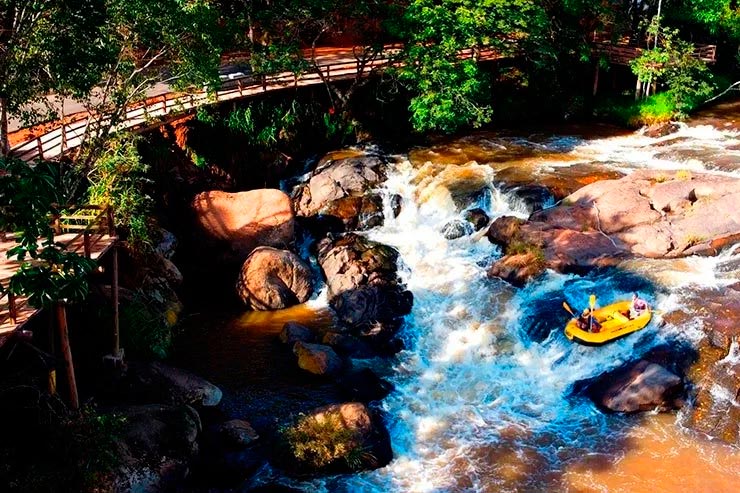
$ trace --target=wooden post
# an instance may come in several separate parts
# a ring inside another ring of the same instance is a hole
[[[55,365],[50,367],[47,380],[48,390],[50,395],[57,395],[57,374]],[[49,352],[52,356],[56,354],[55,346],[54,329],[54,318],[49,316],[48,323]]]
[[[16,295],[12,292],[8,292],[9,314],[10,319],[14,325],[17,324],[17,315],[18,317],[16,302]]]
[[[67,142],[66,125],[63,124],[61,128],[61,135],[62,139],[61,140],[61,154],[65,154],[64,153],[67,147]]]
[[[85,258],[90,259],[91,257],[91,251],[90,234],[88,230],[83,231],[83,249],[85,257]]]
[[[109,237],[112,237],[116,235],[115,229],[115,225],[113,216],[113,212],[112,207],[108,206],[106,209],[107,224],[108,232]]]
[[[69,402],[71,409],[77,411],[79,408],[79,399],[78,395],[73,362],[68,330],[66,310],[64,303],[60,301],[55,304],[55,309],[59,333],[60,343],[60,347],[64,361],[69,391]]]
[[[595,68],[594,79],[592,96],[596,96],[598,89],[599,80],[600,68],[599,64],[597,61]]]
[[[113,356],[117,359],[121,357],[120,350],[120,334],[119,311],[119,277],[118,250],[114,241],[112,249],[113,272],[112,287],[112,300],[114,315],[114,327]]]
[[[59,235],[62,233],[61,225],[60,216],[59,214],[55,214],[51,217],[53,217],[52,222],[52,227],[54,234]]]
[[[39,159],[44,159],[42,142],[40,137],[37,137],[36,142],[38,155]]]
[[[266,75],[264,74],[261,75],[262,81],[262,87],[263,91],[265,91],[267,90],[267,86]]]

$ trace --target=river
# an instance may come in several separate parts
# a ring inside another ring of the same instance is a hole
[[[560,306],[564,299],[573,307],[585,307],[592,292],[603,306],[637,289],[661,312],[674,310],[697,288],[720,290],[740,279],[740,272],[733,248],[714,258],[695,257],[679,260],[633,260],[616,269],[580,276],[551,273],[522,289],[486,277],[486,269],[499,253],[481,232],[450,241],[439,232],[448,221],[461,218],[460,206],[449,193],[457,180],[484,179],[487,189],[464,207],[481,207],[493,218],[503,215],[527,216],[529,211],[521,196],[502,186],[501,175],[511,179],[513,169],[524,170],[530,181],[582,179],[582,168],[625,174],[640,168],[663,169],[667,174],[705,171],[740,177],[740,132],[733,126],[684,125],[678,133],[660,139],[572,128],[559,134],[475,134],[400,157],[383,189],[388,210],[385,224],[366,233],[371,239],[394,246],[401,253],[403,277],[416,301],[401,333],[407,348],[398,354],[388,378],[396,388],[379,406],[387,417],[395,458],[387,467],[375,471],[292,484],[307,491],[348,492],[666,492],[735,492],[740,478],[740,450],[682,428],[679,415],[649,413],[627,416],[601,413],[587,398],[572,395],[573,383],[614,368],[661,344],[695,343],[704,335],[694,324],[663,324],[659,315],[644,330],[599,349],[572,344],[561,331],[569,316]],[[225,406],[265,425],[276,409],[260,410],[259,396],[285,385],[291,389],[303,384],[330,401],[332,389],[313,380],[287,376],[285,370],[256,371],[254,365],[289,362],[256,356],[259,348],[274,354],[272,339],[284,320],[249,314],[225,318],[217,338],[207,332],[190,345],[209,351],[205,362],[189,359],[190,367],[226,388]],[[305,322],[328,323],[320,297],[292,314]],[[421,178],[426,160],[456,166],[454,173]],[[389,213],[393,194],[403,197],[403,209],[396,219]],[[281,409],[293,412],[303,410],[286,401]],[[264,479],[274,479],[270,470],[260,473]],[[240,344],[251,345],[251,353],[238,349]]]

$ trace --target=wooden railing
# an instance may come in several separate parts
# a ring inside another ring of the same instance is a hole
[[[601,54],[607,57],[610,63],[621,65],[628,65],[631,60],[639,57],[646,48],[619,43],[615,44],[600,42],[596,42],[593,49],[594,53]],[[696,45],[692,56],[707,63],[716,63],[716,45]]]
[[[82,250],[82,254],[87,258],[91,258],[93,248],[107,237],[109,241],[116,237],[113,213],[111,208],[107,206],[91,205],[70,205],[56,208],[64,209],[65,213],[51,215],[51,225],[55,235],[59,235],[78,232],[73,236],[65,239],[61,242],[68,251],[76,253]],[[27,299],[19,298],[7,290],[9,278],[0,280],[0,284],[4,288],[0,294],[0,305],[7,296],[8,311],[6,316],[0,319],[0,325],[9,319],[14,326],[17,322],[18,314],[26,305]]]
[[[387,66],[391,63],[392,55],[399,49],[391,47],[373,58],[363,60],[339,61],[320,65],[313,71],[301,73],[284,72],[268,75],[243,75],[224,80],[220,89],[210,94],[205,90],[187,94],[168,93],[163,96],[132,105],[128,108],[122,121],[111,128],[111,132],[127,129],[137,131],[161,124],[169,117],[190,111],[200,106],[248,97],[269,91],[318,84],[326,80],[334,81],[352,78]],[[36,159],[53,159],[81,145],[88,136],[88,126],[95,121],[97,128],[106,128],[111,119],[108,115],[96,116],[85,114],[70,116],[71,122],[59,126],[23,142],[17,144],[11,148],[11,154],[26,161],[32,161]],[[467,49],[460,52],[460,59],[474,58],[479,61],[488,61],[504,57],[491,49]]]

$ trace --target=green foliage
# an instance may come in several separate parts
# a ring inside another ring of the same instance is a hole
[[[100,414],[92,405],[85,406],[80,414],[71,416],[64,413],[42,408],[44,401],[41,397],[35,407],[25,408],[25,412],[38,416],[39,423],[13,423],[17,432],[4,434],[4,440],[0,442],[0,483],[4,484],[8,493],[44,493],[52,491],[100,492],[106,491],[111,474],[119,464],[118,450],[116,445],[125,422],[123,417],[113,414]]]
[[[131,301],[122,304],[120,313],[121,341],[122,346],[126,348],[127,354],[140,358],[166,358],[172,344],[172,330],[162,312],[162,306],[139,290]]]
[[[668,88],[667,92],[675,109],[674,118],[685,118],[691,110],[704,100],[710,96],[715,87],[710,83],[711,75],[705,63],[693,57],[694,45],[679,38],[677,30],[663,28],[658,35],[659,47],[644,51],[641,56],[631,62],[632,71],[642,81],[664,81]],[[655,24],[649,29],[654,35],[658,32]]]
[[[413,126],[417,131],[437,130],[451,132],[465,125],[478,126],[490,121],[492,113],[488,78],[474,60],[460,61],[460,50],[478,47],[492,47],[504,54],[515,52],[523,39],[533,35],[538,38],[539,31],[545,23],[544,12],[536,1],[524,0],[447,0],[443,1],[425,0],[411,0],[401,20],[395,27],[398,36],[404,39],[406,46],[400,57],[404,65],[398,69],[399,78],[415,93],[410,104]]]
[[[116,228],[122,228],[127,235],[128,241],[136,248],[145,248],[150,242],[148,227],[148,218],[152,201],[145,190],[149,182],[146,176],[149,167],[142,161],[137,150],[137,138],[130,135],[121,135],[109,142],[102,156],[98,159],[89,175],[90,185],[88,191],[89,203],[113,207]]]
[[[510,242],[506,249],[506,255],[530,255],[535,265],[540,266],[544,266],[546,262],[546,259],[544,251],[540,246],[534,244],[516,240],[511,242]]]
[[[106,58],[106,51],[99,41],[101,24],[105,9],[104,0],[0,0],[0,123],[7,112],[22,116],[26,123],[33,123],[53,116],[52,108],[43,96],[52,89],[62,94],[78,94],[86,92],[100,80],[100,63]],[[6,142],[5,128],[0,125],[0,154],[4,153],[3,147]],[[27,106],[31,103],[39,103],[32,109]]]
[[[598,104],[594,111],[596,116],[630,127],[637,128],[641,126],[669,121],[675,118],[677,113],[673,97],[667,91],[649,97],[643,100],[635,101],[631,96],[620,99],[609,99]]]
[[[16,159],[0,159],[0,205],[4,213],[0,216],[1,229],[17,231],[16,237],[17,245],[8,251],[8,256],[16,258],[20,263],[19,269],[10,280],[8,286],[0,286],[15,294],[28,296],[29,302],[33,307],[47,307],[62,299],[72,303],[84,300],[89,290],[88,277],[95,265],[93,261],[71,252],[66,251],[62,245],[55,242],[50,216],[57,211],[54,204],[65,199],[59,186],[60,176],[59,166],[55,163],[38,162],[34,167]]]
[[[286,442],[290,455],[302,465],[315,469],[319,469],[339,460],[343,460],[350,468],[357,469],[361,466],[364,451],[355,432],[345,426],[339,413],[333,413],[324,415],[321,420],[311,416],[302,417],[295,425],[282,430],[282,438]]]
[[[337,144],[345,143],[354,133],[354,125],[346,114],[339,114],[332,108],[327,109],[317,101],[301,102],[296,99],[289,100],[281,99],[268,101],[256,101],[248,103],[245,107],[234,109],[224,118],[224,125],[231,131],[245,137],[249,145],[261,150],[276,151],[286,148],[304,135],[307,128],[323,130],[321,137]],[[213,122],[219,121],[211,116],[207,116],[200,120],[215,126]]]

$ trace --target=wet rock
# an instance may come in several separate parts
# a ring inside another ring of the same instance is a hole
[[[138,464],[145,459],[158,460],[164,457],[177,458],[190,458],[197,452],[197,439],[201,429],[201,423],[197,412],[189,406],[172,406],[152,404],[115,408],[115,414],[124,418],[123,427],[119,444],[125,458],[124,463],[129,465]]]
[[[323,345],[300,342],[294,344],[293,351],[297,358],[298,366],[302,369],[316,375],[327,376],[332,376],[341,372],[343,365],[341,358],[337,355],[331,347]]]
[[[259,247],[253,251],[243,264],[236,286],[237,293],[243,302],[255,310],[274,310],[286,308],[307,301],[313,291],[311,268],[294,253],[269,247]]]
[[[473,233],[473,229],[472,225],[468,222],[463,220],[456,219],[449,222],[442,228],[441,232],[446,239],[451,240],[463,237]]]
[[[681,128],[679,124],[672,122],[663,122],[661,123],[657,123],[649,126],[642,131],[643,135],[648,137],[655,138],[665,137],[666,136],[678,132]]]
[[[378,195],[367,193],[385,180],[385,161],[377,156],[365,155],[345,158],[324,160],[319,166],[307,183],[297,188],[294,195],[296,215],[308,217],[320,214],[330,215],[340,219],[348,229],[367,228],[382,224],[382,201]]]
[[[734,445],[740,445],[740,408],[737,404],[740,399],[740,285],[716,289],[695,290],[690,297],[686,298],[682,309],[664,315],[664,322],[679,328],[686,326],[700,326],[707,336],[698,346],[698,354],[688,372],[688,379],[693,383],[693,395],[689,405],[682,413],[682,425]]]
[[[237,486],[252,475],[260,466],[266,462],[266,458],[258,442],[259,437],[248,422],[241,420],[232,420],[209,427],[204,434],[202,441],[202,449],[194,471],[195,481],[207,487],[216,486],[224,488]]]
[[[657,409],[662,411],[675,409],[681,406],[684,389],[682,379],[661,366],[645,360],[642,360],[601,376],[588,388],[587,394],[598,406],[614,412],[633,413]]]
[[[465,220],[469,222],[473,227],[475,231],[479,231],[489,225],[488,224],[490,219],[484,210],[479,208],[475,208],[464,211],[464,216]]]
[[[504,248],[510,243],[520,239],[520,232],[525,222],[524,220],[511,216],[503,216],[496,219],[491,225],[486,233],[488,238],[491,243]]]
[[[337,314],[338,319],[351,334],[369,338],[373,343],[384,344],[390,340],[401,323],[403,316],[410,312],[414,296],[402,285],[396,271],[397,267],[398,252],[392,248],[369,240],[358,235],[348,234],[340,238],[323,240],[318,246],[318,261],[325,275],[328,288],[329,303]]]
[[[321,339],[322,344],[330,346],[340,354],[353,358],[360,359],[371,358],[377,355],[374,350],[365,342],[351,335],[334,332],[326,332]]]
[[[126,391],[124,391],[137,401],[158,402],[175,405],[187,404],[208,407],[218,405],[222,397],[222,391],[216,386],[201,377],[184,370],[168,366],[159,362],[142,363],[134,362],[129,362],[124,379]]]
[[[384,220],[382,198],[376,194],[367,194],[369,195],[344,197],[333,201],[322,208],[322,214],[328,216],[335,217],[341,220],[345,230],[364,230],[383,225]]]
[[[316,334],[309,328],[295,322],[288,322],[284,325],[279,337],[279,339],[282,343],[292,345],[296,342],[300,341],[303,342],[314,342],[316,338]]]
[[[545,271],[545,267],[544,258],[532,252],[509,255],[505,256],[493,263],[487,272],[488,278],[499,278],[519,287],[523,286],[531,279],[538,276]]]
[[[285,247],[291,244],[294,238],[294,214],[291,200],[284,192],[274,189],[261,189],[235,193],[219,191],[204,192],[196,196],[192,204],[197,223],[208,238],[227,245],[234,253],[244,258],[254,249],[259,246]]]
[[[393,385],[389,382],[377,376],[372,370],[366,368],[361,370],[349,373],[340,379],[339,385],[343,395],[349,400],[367,403],[385,398],[393,389]]]
[[[366,406],[358,402],[340,403],[315,409],[286,429],[283,434],[284,447],[278,451],[276,462],[291,474],[302,475],[309,473],[338,473],[374,469],[385,466],[392,458],[389,436],[380,419],[372,414]]]
[[[499,218],[489,228],[488,237],[508,254],[517,253],[531,245],[544,249],[545,266],[562,272],[585,272],[592,268],[614,265],[631,256],[670,258],[696,254],[716,254],[719,249],[740,237],[740,214],[732,204],[740,203],[740,180],[729,177],[678,172],[668,177],[662,172],[641,170],[619,180],[607,180],[591,184],[566,197],[561,205],[532,214],[526,223],[510,218]]]
[[[526,208],[530,213],[544,209],[545,207],[554,203],[554,197],[547,187],[539,185],[519,185],[521,186],[509,187],[505,187],[504,191],[522,201]]]
[[[393,194],[391,197],[391,207],[393,214],[393,218],[397,218],[401,212],[403,203],[403,197],[397,194]]]
[[[253,444],[259,437],[259,436],[248,421],[233,419],[213,426],[210,430],[213,434],[214,438],[218,440],[219,444],[225,447],[245,447]]]
[[[162,256],[167,259],[171,259],[173,256],[178,243],[178,241],[174,234],[160,227],[156,234],[157,239],[154,248],[154,252]]]

